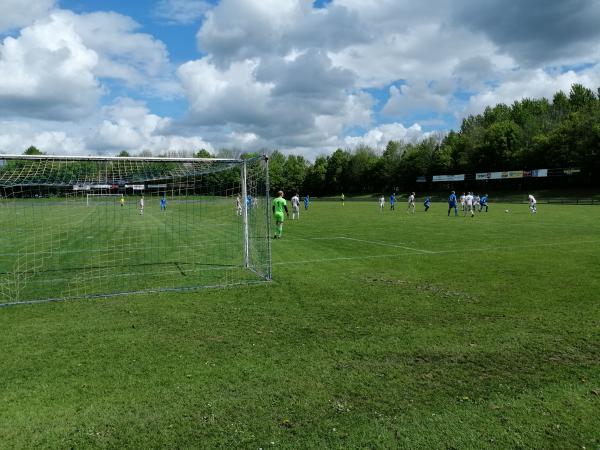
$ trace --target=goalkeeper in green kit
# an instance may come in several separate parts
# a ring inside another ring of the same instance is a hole
[[[283,191],[278,191],[278,197],[273,200],[272,208],[274,216],[275,222],[275,231],[274,240],[282,237],[283,226],[284,218],[284,211],[289,219],[289,212],[287,206],[286,201],[283,197],[284,195]]]

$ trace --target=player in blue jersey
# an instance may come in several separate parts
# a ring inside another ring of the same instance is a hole
[[[448,216],[450,216],[450,213],[453,208],[456,216],[458,216],[457,202],[457,198],[455,192],[456,191],[452,191],[448,199]]]
[[[430,197],[431,196],[426,196],[425,200],[424,201],[425,212],[427,212],[430,207],[431,202]]]
[[[309,195],[307,194],[304,198],[304,204],[305,210],[308,210],[310,201]]]
[[[483,209],[484,206],[485,208],[485,212],[488,212],[488,195],[486,192],[480,199],[479,206],[480,204],[479,211],[480,213]]]
[[[394,210],[395,208],[395,193],[392,193],[390,197],[390,210]]]
[[[164,195],[160,200],[160,210],[162,211],[166,210],[167,202],[166,198]]]

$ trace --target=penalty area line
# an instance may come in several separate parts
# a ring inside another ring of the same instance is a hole
[[[410,253],[402,253],[400,254],[376,255],[372,255],[349,257],[345,257],[323,258],[308,260],[292,261],[286,261],[282,262],[272,263],[272,265],[276,266],[283,265],[306,264],[319,263],[324,262],[347,261],[355,260],[387,258],[405,256]]]
[[[439,255],[453,253],[459,253],[484,251],[489,252],[509,250],[513,249],[570,245],[585,244],[600,243],[600,240],[593,240],[589,241],[572,241],[532,244],[526,244],[511,246],[504,246],[480,248],[471,248],[467,250],[463,249],[454,249],[435,251],[428,251],[398,246],[400,248],[410,250],[410,252],[397,253],[382,255],[369,255],[359,256],[339,257],[312,259],[308,260],[290,261],[285,261],[272,263],[273,266],[305,264],[323,263],[341,261],[366,260],[370,259],[393,258],[420,255]],[[341,239],[339,238],[328,238],[331,239]]]
[[[372,244],[377,245],[408,250],[420,253],[430,254],[434,254],[438,252],[421,249],[400,245],[377,241],[365,240],[343,236],[339,238],[341,239]]]
[[[331,241],[336,240],[344,240],[364,243],[402,249],[411,251],[419,253],[429,254],[433,254],[437,253],[437,252],[400,245],[398,245],[403,243],[394,244],[380,241],[376,241],[353,238],[345,236],[334,236],[330,237],[324,237],[302,238],[294,238],[293,240],[311,241],[320,240],[327,240]]]

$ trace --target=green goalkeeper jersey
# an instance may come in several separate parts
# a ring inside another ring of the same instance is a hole
[[[283,197],[278,197],[273,200],[274,213],[283,215],[285,211],[286,205],[286,201]]]

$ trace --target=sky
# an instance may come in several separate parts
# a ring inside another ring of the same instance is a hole
[[[552,97],[559,89],[567,93],[574,82],[595,90],[600,86],[600,2],[594,0],[285,0],[151,0],[126,2],[111,0],[0,0],[0,153],[20,154],[31,144],[50,154],[114,155],[123,150],[135,154],[148,149],[154,154],[198,151],[201,147],[213,153],[225,148],[240,151],[284,151],[309,158],[365,144],[380,150],[391,140],[411,142],[459,128],[463,118],[501,102],[509,104],[523,98]]]

